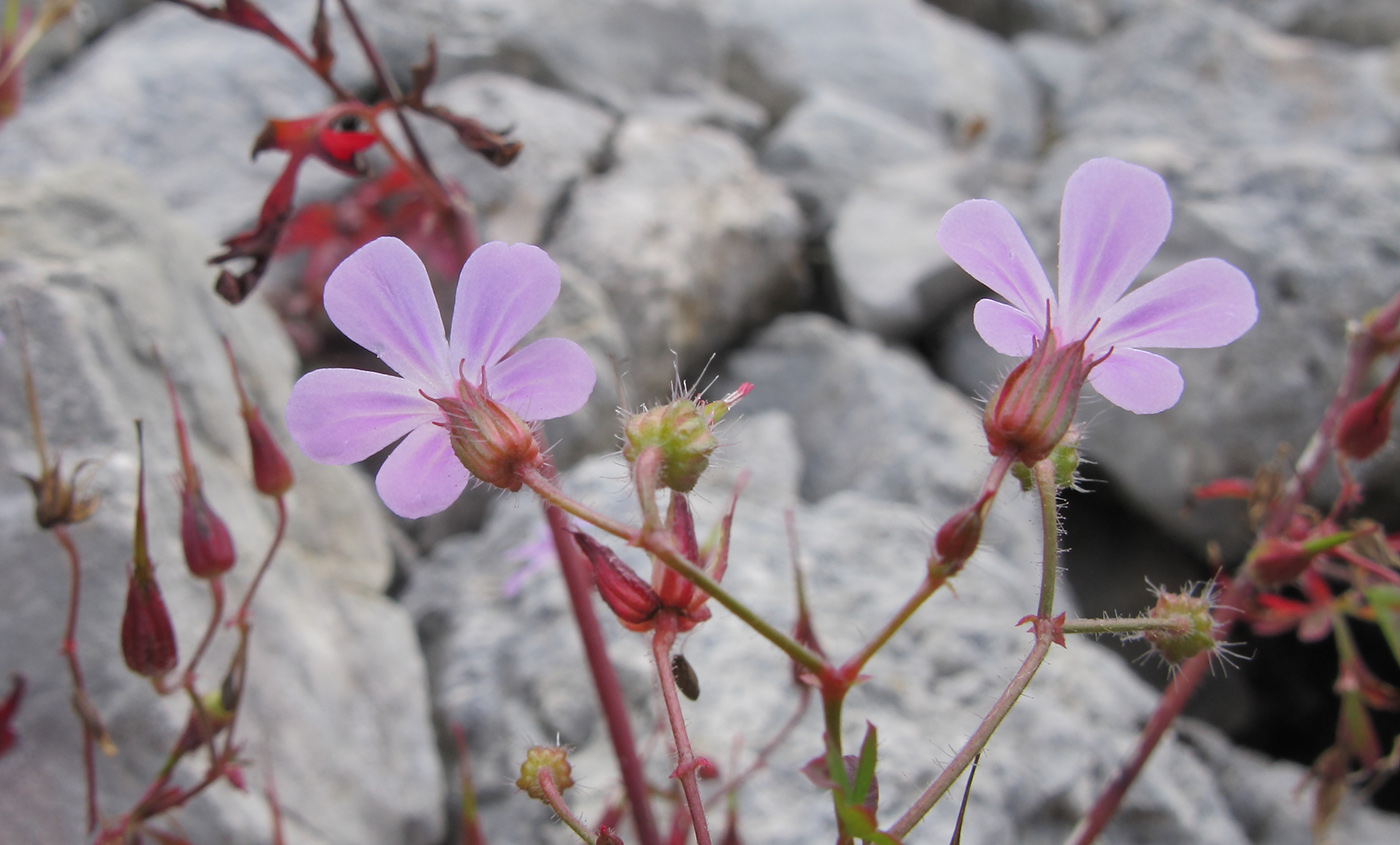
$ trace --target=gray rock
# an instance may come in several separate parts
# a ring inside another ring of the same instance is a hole
[[[778,176],[802,204],[816,233],[827,231],[848,194],[876,169],[930,156],[947,148],[941,136],[918,128],[889,113],[837,91],[818,88],[789,111],[762,145],[760,160],[765,170]]]
[[[323,84],[283,49],[264,38],[205,20],[184,9],[158,3],[102,39],[75,59],[72,67],[35,93],[0,135],[0,174],[20,174],[96,159],[117,159],[137,173],[149,190],[211,236],[226,237],[255,219],[264,197],[285,163],[285,155],[272,151],[249,163],[249,151],[267,119],[300,117],[325,107],[331,101]],[[347,184],[346,178],[314,163],[302,169],[302,188],[314,190]],[[355,72],[351,53],[341,83],[354,87],[368,80],[363,70]],[[306,27],[287,25],[288,31],[302,38]],[[312,11],[301,9],[308,25]]]
[[[501,599],[510,550],[541,530],[533,504],[502,503],[482,535],[441,545],[406,595],[428,645],[440,712],[467,727],[487,835],[511,842],[564,842],[566,835],[523,796],[500,784],[513,776],[528,744],[560,741],[569,746],[574,777],[586,785],[569,799],[584,820],[597,820],[616,776],[597,718],[578,704],[591,699],[557,573],[541,574],[512,599]],[[715,518],[738,468],[752,467],[756,484],[740,500],[726,585],[753,608],[783,628],[792,622],[792,583],[784,511],[794,512],[814,620],[824,648],[836,656],[851,652],[919,579],[933,522],[948,516],[960,501],[950,497],[916,508],[845,490],[812,505],[795,500],[801,464],[796,446],[805,420],[770,411],[749,416],[730,432],[724,463],[694,496],[701,530]],[[958,579],[957,594],[938,594],[869,665],[872,680],[856,688],[846,706],[844,732],[854,744],[868,719],[880,730],[881,820],[888,824],[939,771],[941,761],[962,743],[1027,651],[1027,637],[1013,622],[1034,605],[1036,577],[1032,557],[1007,558],[990,549],[980,552]],[[1120,661],[1092,643],[1077,641],[1055,652],[993,740],[978,772],[962,842],[1061,842],[1136,731],[1155,698]],[[1235,751],[1219,747],[1202,756],[1193,744],[1171,739],[1161,747],[1104,842],[1213,843],[1295,842],[1307,829],[1281,823],[1264,839],[1252,839],[1233,808],[1272,808],[1280,818],[1298,820],[1290,790],[1261,790],[1242,778],[1223,785],[1245,765]],[[730,775],[747,764],[795,709],[798,692],[786,661],[731,615],[718,608],[714,617],[685,639],[684,652],[701,680],[698,703],[683,702],[692,743]],[[796,770],[820,751],[821,718],[814,707],[739,795],[740,833],[748,842],[809,843],[832,838],[829,801]],[[639,730],[652,723],[657,712],[645,640],[604,617],[605,631]],[[582,464],[565,479],[573,494],[618,518],[634,511],[619,483],[624,469],[611,459]],[[937,480],[945,490],[977,483],[961,474],[957,448],[946,440],[912,448],[951,459]],[[1338,835],[1360,830],[1392,837],[1400,825],[1365,809],[1349,812]],[[944,800],[926,819],[919,835],[936,842],[948,838],[957,814],[956,800]],[[663,749],[651,759],[651,776],[660,782],[672,765]],[[1034,527],[1024,524],[1009,529],[1031,543]],[[1298,777],[1301,768],[1278,764]]]
[[[853,326],[890,338],[908,338],[933,322],[943,311],[967,297],[979,286],[950,259],[932,236],[946,211],[969,196],[970,167],[962,157],[940,156],[884,167],[856,189],[844,203],[829,238],[832,266],[843,314]]]
[[[806,290],[798,261],[802,234],[801,216],[796,204],[775,180],[759,171],[749,150],[733,136],[707,127],[640,119],[625,121],[614,142],[615,164],[608,171],[580,182],[548,248],[556,258],[573,263],[604,287],[630,346],[625,366],[633,404],[665,395],[676,371],[688,373],[698,370],[712,353],[723,349],[746,328],[757,325],[800,300]]]
[[[926,0],[952,14],[967,18],[984,27],[1003,34],[1013,34],[1028,30],[1050,32],[1060,35],[1082,38],[1094,38],[1102,35],[1112,23],[1119,4],[1113,0]]]
[[[1094,57],[1078,97],[1068,100],[1054,116],[1060,135],[1166,137],[1209,151],[1233,146],[1313,144],[1362,153],[1389,153],[1400,141],[1400,97],[1388,57],[1378,51],[1357,51],[1283,35],[1223,5],[1195,0],[1167,0],[1132,17],[1094,47]]]
[[[16,724],[21,745],[0,764],[0,841],[65,844],[83,840],[83,781],[77,722],[69,706],[70,684],[58,651],[68,593],[68,575],[60,547],[33,524],[31,493],[18,474],[38,470],[23,398],[15,320],[23,307],[48,442],[68,466],[95,459],[94,488],[105,500],[95,516],[72,532],[85,562],[78,642],[89,689],[121,752],[98,762],[101,808],[114,816],[135,802],[185,723],[189,708],[180,694],[162,699],[123,666],[118,640],[131,548],[136,462],[132,418],[145,419],[151,553],[187,659],[207,621],[208,590],[185,573],[178,539],[179,503],[169,480],[178,468],[171,415],[154,349],[167,361],[189,423],[207,497],[231,528],[241,556],[229,579],[230,596],[240,598],[274,529],[274,509],[252,488],[245,435],[218,334],[229,335],[253,399],[277,432],[296,361],[272,314],[255,302],[233,311],[209,292],[203,260],[213,245],[174,219],[135,177],[110,161],[26,182],[8,181],[0,194],[0,283],[6,352],[0,360],[0,536],[12,562],[0,605],[0,671],[22,673],[30,687]],[[254,629],[245,711],[238,727],[249,758],[250,794],[217,787],[176,815],[184,836],[205,843],[266,843],[271,825],[259,786],[274,770],[289,843],[381,842],[427,845],[443,835],[442,778],[430,722],[422,657],[406,614],[381,595],[391,573],[382,512],[364,481],[352,470],[309,465],[285,441],[299,481],[289,497],[290,529],[253,607]],[[226,631],[217,638],[200,678],[203,690],[217,683],[234,641]],[[183,764],[182,782],[191,783],[204,769],[198,754]]]
[[[603,158],[616,121],[603,110],[560,92],[536,85],[521,78],[494,73],[461,76],[429,89],[429,102],[478,119],[485,126],[496,131],[510,130],[509,136],[525,143],[520,155],[506,168],[497,168],[478,156],[462,150],[453,133],[437,127],[426,128],[422,134],[442,172],[464,184],[478,213],[481,240],[541,243],[573,184],[594,170]]]
[[[729,82],[737,90],[779,115],[817,88],[836,91],[898,117],[922,131],[939,136],[956,145],[984,144],[1001,156],[1030,156],[1041,144],[1041,130],[1034,90],[1025,72],[1004,43],[973,26],[914,0],[769,0],[760,4],[743,0],[726,0],[704,4],[705,14],[732,35],[729,57]]]
[[[1387,0],[1230,0],[1231,4],[1282,30],[1298,34],[1328,38],[1359,45],[1385,45],[1400,39],[1400,7]]]

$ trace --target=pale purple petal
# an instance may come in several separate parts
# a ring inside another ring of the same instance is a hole
[[[1083,337],[1097,317],[1117,300],[1150,261],[1166,238],[1172,218],[1171,200],[1163,179],[1151,170],[1114,159],[1100,158],[1085,163],[1068,179],[1062,203],[1059,269],[1060,319],[1068,336]]]
[[[441,317],[425,267],[411,248],[395,238],[384,237],[366,244],[341,263],[331,274],[325,286],[324,307],[330,319],[348,338],[379,356],[386,364],[414,384],[439,397],[449,394],[453,382],[447,355],[448,349]]]
[[[1205,348],[1222,346],[1239,338],[1256,322],[1258,311],[1254,290],[1243,272],[1221,259],[1207,258],[1186,263],[1128,294],[1103,314],[1103,321],[1091,336],[1091,345],[1096,348],[1115,346],[1174,348]]]
[[[543,250],[533,245],[492,242],[480,246],[468,259],[460,274],[452,323],[450,346],[453,361],[464,361],[464,374],[475,382],[482,368],[493,364],[510,351],[546,314],[558,296],[561,282],[558,267]]]
[[[1035,341],[1044,331],[1043,326],[1018,309],[995,300],[980,300],[974,308],[974,326],[984,341],[996,351],[1006,355],[1028,357],[1033,350]]]
[[[1045,319],[1047,302],[1053,305],[1055,298],[1039,260],[1012,216],[1002,205],[990,200],[979,199],[961,202],[946,213],[936,233],[938,243],[950,257],[974,278],[1040,323]]]
[[[1177,365],[1162,356],[1135,349],[1115,348],[1108,358],[1092,370],[1089,377],[1090,385],[1112,403],[1137,414],[1156,414],[1177,404],[1185,384]]]
[[[363,460],[423,424],[442,417],[440,409],[420,394],[417,387],[404,379],[380,373],[345,369],[320,369],[306,374],[293,386],[286,410],[286,422],[291,437],[308,457],[320,463],[347,464]]]
[[[529,421],[552,419],[574,413],[585,404],[596,382],[596,372],[586,352],[575,342],[561,338],[545,338],[532,343],[487,369],[488,395]]]
[[[447,431],[440,426],[429,424],[415,429],[385,460],[376,477],[376,487],[381,498],[392,512],[404,518],[418,518],[440,512],[456,501],[467,485],[469,473],[452,451]]]

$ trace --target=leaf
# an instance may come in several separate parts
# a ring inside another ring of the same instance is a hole
[[[867,720],[867,729],[862,745],[849,795],[850,800],[859,800],[861,806],[868,808],[873,813],[878,811],[879,796],[878,781],[876,777],[877,751],[878,740],[876,727]]]
[[[1367,588],[1363,591],[1368,605],[1374,610],[1376,621],[1397,663],[1400,664],[1400,588],[1388,583]]]
[[[903,845],[900,840],[880,830],[877,825],[874,812],[863,806],[849,804],[842,801],[837,808],[838,815],[846,833],[853,838],[879,845]]]

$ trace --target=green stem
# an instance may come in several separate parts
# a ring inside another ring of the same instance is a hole
[[[1039,619],[1046,620],[1052,618],[1059,563],[1059,537],[1060,529],[1054,464],[1049,460],[1042,460],[1032,468],[1041,505],[1043,555],[1042,578],[1038,614]]]
[[[1149,618],[1135,617],[1131,618],[1074,619],[1066,621],[1061,629],[1064,634],[1100,635],[1105,634],[1132,634],[1150,631],[1162,631],[1178,633],[1187,633],[1192,625],[1185,617]]]
[[[914,828],[976,759],[1029,684],[1043,662],[1058,633],[1052,619],[1055,586],[1059,556],[1059,526],[1054,464],[1047,460],[1037,463],[1033,469],[1041,502],[1043,553],[1042,575],[1039,608],[1035,626],[1036,640],[1032,649],[1004,691],[960,750],[935,780],[896,823],[885,832],[900,840]]]
[[[681,555],[665,531],[639,531],[591,509],[568,496],[535,468],[521,471],[521,480],[548,503],[602,530],[641,548],[703,590],[714,600],[779,648],[802,667],[818,676],[831,669],[823,658],[765,620],[728,592],[716,581]]]

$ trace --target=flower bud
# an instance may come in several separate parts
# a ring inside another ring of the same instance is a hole
[[[617,835],[612,828],[604,825],[599,827],[597,834],[596,845],[624,845],[623,841]]]
[[[181,492],[182,507],[181,522],[181,538],[185,560],[191,574],[198,578],[209,579],[221,576],[230,570],[236,561],[236,554],[231,534],[222,519],[212,510],[199,487],[183,486]]]
[[[256,488],[265,495],[275,498],[282,496],[292,487],[294,478],[289,462],[269,430],[256,408],[248,407],[242,411],[249,439],[254,480]]]
[[[129,575],[129,583],[120,636],[123,657],[130,671],[149,678],[159,678],[175,668],[178,662],[177,644],[171,621],[153,572],[141,573],[138,566]]]
[[[751,391],[752,385],[747,383],[716,402],[704,402],[682,397],[662,406],[634,414],[625,424],[623,457],[634,464],[645,449],[656,446],[662,457],[659,475],[661,483],[674,490],[684,493],[690,492],[708,466],[709,457],[720,444],[713,432],[715,426],[737,402]]]
[[[281,497],[293,484],[293,474],[288,461],[261,416],[257,408],[250,403],[244,389],[230,341],[224,336],[223,342],[240,404],[240,414],[244,421],[250,445],[253,473],[256,488],[265,495],[276,498]]]
[[[459,461],[477,478],[491,485],[514,492],[522,487],[521,470],[540,467],[545,462],[531,428],[511,410],[491,399],[484,386],[478,387],[463,376],[458,379],[458,394],[456,398],[434,400],[446,414],[450,444]]]
[[[667,527],[683,557],[699,566],[699,551],[693,518],[685,494],[673,490],[667,515]],[[694,585],[669,567],[658,564],[653,566],[652,585],[662,604],[674,608],[686,608],[691,604],[696,592]]]
[[[1293,582],[1305,572],[1318,553],[1311,551],[1301,542],[1271,536],[1259,542],[1246,557],[1244,566],[1246,575],[1258,586],[1266,588],[1281,586]]]
[[[1044,340],[1038,343],[1030,357],[1014,368],[994,394],[985,409],[983,423],[991,454],[998,456],[1014,454],[1017,461],[1029,466],[1045,458],[1064,438],[1074,418],[1081,389],[1092,367],[1104,359],[1085,362],[1085,340],[1080,339],[1062,348],[1057,348],[1054,334],[1048,331]]]
[[[1353,460],[1364,460],[1380,450],[1390,438],[1395,386],[1388,384],[1377,388],[1349,406],[1342,416],[1336,434],[1337,449],[1344,455]]]
[[[1143,635],[1156,653],[1173,666],[1204,652],[1217,650],[1219,644],[1215,637],[1215,622],[1212,613],[1213,593],[1208,589],[1201,595],[1160,591],[1156,605],[1147,614],[1147,618],[1177,621],[1179,625],[1169,629],[1147,630]]]
[[[613,551],[586,534],[575,530],[574,538],[592,565],[600,595],[625,627],[638,631],[649,630],[651,621],[661,609],[661,601],[650,585],[619,559]]]
[[[935,536],[934,547],[936,560],[930,562],[931,572],[936,569],[935,577],[950,577],[958,572],[979,546],[984,523],[983,502],[979,501],[963,509],[943,524]]]
[[[536,800],[546,801],[546,794],[540,782],[541,771],[548,771],[552,781],[560,795],[574,785],[571,776],[571,767],[567,760],[567,752],[565,748],[556,746],[535,746],[528,749],[526,759],[521,765],[519,778],[516,782],[517,787]]]

